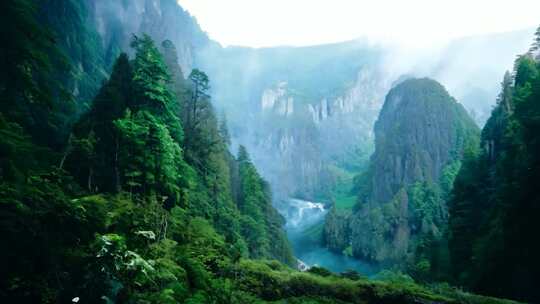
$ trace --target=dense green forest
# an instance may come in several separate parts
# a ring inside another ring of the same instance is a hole
[[[530,52],[517,58],[513,72],[505,74],[497,104],[482,132],[481,146],[468,152],[456,180],[450,202],[449,243],[452,265],[452,274],[459,284],[481,292],[537,302],[540,298],[535,282],[540,269],[538,258],[540,247],[536,242],[532,241],[540,230],[537,218],[540,211],[539,198],[537,191],[540,169],[540,115],[540,64],[536,56],[540,42],[540,28],[536,34],[536,40]]]
[[[533,240],[540,228],[535,218],[539,215],[537,188],[540,169],[538,161],[540,85],[540,64],[539,60],[540,32],[538,28],[531,50],[516,59],[513,71],[504,75],[496,105],[480,135],[463,109],[434,110],[448,95],[425,80],[406,80],[390,91],[375,127],[376,150],[371,159],[369,170],[355,178],[356,187],[351,191],[358,193],[358,202],[352,210],[332,209],[325,222],[325,243],[334,251],[350,251],[352,255],[386,262],[393,258],[392,266],[405,272],[417,281],[427,283],[444,281],[479,293],[533,302],[540,300],[535,282],[540,269],[537,259],[539,247]],[[446,153],[450,157],[446,160],[440,157]],[[431,119],[442,114],[445,118]],[[420,108],[417,104],[428,101]],[[443,127],[445,120],[450,123]]]
[[[354,270],[337,273],[315,266],[301,273],[283,228],[286,220],[273,206],[272,188],[259,172],[247,149],[240,144],[235,154],[225,116],[215,111],[210,89],[212,83],[205,71],[195,68],[182,72],[176,44],[168,39],[157,41],[149,34],[130,34],[128,48],[110,32],[109,43],[104,43],[92,11],[93,1],[59,0],[5,0],[0,3],[0,230],[2,234],[0,303],[513,303],[493,296],[529,301],[540,301],[534,282],[540,271],[538,245],[533,242],[540,227],[534,220],[540,213],[535,187],[540,177],[540,139],[540,64],[536,55],[540,46],[540,29],[532,50],[517,59],[514,73],[505,75],[498,103],[481,136],[481,146],[468,142],[478,132],[442,88],[434,94],[449,101],[457,119],[449,121],[458,139],[452,142],[451,163],[463,156],[461,167],[441,168],[441,183],[416,184],[407,190],[419,212],[427,211],[422,204],[448,199],[448,213],[423,225],[441,229],[436,241],[447,244],[448,258],[435,276],[414,269],[407,273],[400,269],[384,270],[370,279]],[[420,262],[429,261],[432,243],[414,249]],[[419,84],[417,89],[429,95],[431,91]],[[342,239],[335,247],[348,247]],[[478,292],[486,296],[475,295],[463,290]],[[454,188],[449,185],[457,173]],[[417,215],[416,222],[428,218]],[[177,5],[173,0],[162,5]],[[424,106],[433,100],[426,97]],[[449,283],[434,282],[442,278]]]
[[[212,291],[210,270],[221,271],[245,257],[275,259],[293,267],[295,263],[282,229],[283,219],[271,205],[271,195],[266,182],[260,176],[242,147],[237,158],[229,153],[226,122],[217,120],[208,97],[209,79],[203,72],[194,69],[185,81],[176,63],[174,44],[164,41],[161,52],[149,36],[133,37],[131,44],[135,54],[131,59],[122,52],[115,61],[109,78],[100,88],[87,111],[80,115],[87,95],[74,96],[67,87],[78,72],[70,63],[73,56],[86,56],[63,46],[61,33],[43,29],[37,17],[38,8],[30,1],[8,1],[2,11],[6,16],[2,38],[8,42],[1,48],[5,66],[2,76],[2,185],[2,231],[6,233],[5,244],[14,243],[13,247],[3,254],[2,296],[10,302],[65,302],[77,295],[89,302],[99,302],[102,297],[132,301],[147,299],[158,302],[193,298],[205,303],[209,297],[227,297],[222,291],[206,295],[203,290]],[[83,23],[68,23],[69,34],[86,41],[91,36]],[[83,14],[76,2],[53,3],[51,10],[57,9],[54,4],[63,5],[74,13]],[[80,82],[91,88],[93,79],[89,76]],[[97,42],[94,49],[81,49],[99,54]]]

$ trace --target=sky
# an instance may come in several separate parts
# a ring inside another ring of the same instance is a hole
[[[363,37],[375,42],[384,42],[397,43],[410,47],[422,47],[445,42],[458,37],[525,29],[540,26],[540,0],[357,0],[178,0],[181,6],[195,16],[202,28],[213,39],[225,46],[236,45],[255,47],[281,46],[283,45],[302,46],[345,41]]]

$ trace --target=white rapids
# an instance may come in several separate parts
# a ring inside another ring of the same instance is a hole
[[[306,271],[315,266],[320,266],[337,273],[349,270],[355,270],[364,275],[370,275],[375,273],[376,268],[368,263],[337,253],[332,252],[321,245],[322,231],[325,217],[329,210],[325,208],[325,204],[293,198],[289,198],[285,206],[281,205],[280,211],[286,219],[286,229],[288,237],[293,247],[294,253],[297,259],[298,269],[302,271]]]
[[[287,229],[297,230],[300,229],[305,229],[310,227],[321,222],[328,211],[328,210],[324,208],[324,204],[308,201],[297,199],[290,199],[288,207],[285,216],[287,220]]]

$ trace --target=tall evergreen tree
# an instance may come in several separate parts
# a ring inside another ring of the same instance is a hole
[[[173,97],[167,88],[167,84],[170,80],[170,76],[161,54],[150,37],[145,34],[140,38],[134,35],[131,45],[134,49],[136,53],[133,65],[133,84],[137,106],[150,110],[158,114],[162,114],[167,108],[172,101]]]
[[[540,251],[540,247],[535,243],[530,243],[540,228],[536,219],[540,214],[540,202],[535,183],[540,177],[540,143],[540,132],[540,64],[528,54],[518,58],[515,67],[515,75],[513,79],[506,74],[498,102],[482,133],[483,150],[466,161],[457,178],[450,203],[450,250],[455,278],[460,284],[485,293],[530,301],[538,301],[539,297],[533,282],[540,271],[540,265],[536,258]]]

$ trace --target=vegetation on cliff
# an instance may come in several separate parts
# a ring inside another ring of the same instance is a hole
[[[376,147],[367,172],[355,179],[359,198],[353,214],[348,216],[342,211],[337,210],[330,213],[326,228],[327,236],[326,241],[332,248],[344,250],[350,243],[354,256],[378,262],[420,263],[417,251],[431,242],[436,242],[444,235],[447,218],[447,208],[445,200],[450,190],[464,152],[468,147],[476,145],[479,131],[462,106],[453,99],[439,83],[429,79],[408,79],[399,84],[388,93],[385,103],[375,127]],[[341,213],[340,218],[348,220],[348,224],[336,224],[332,217],[337,212]],[[421,259],[423,271],[430,272],[429,258]]]
[[[130,50],[122,49],[125,37],[117,27],[104,23],[104,28],[119,30],[104,35],[91,20],[91,1],[59,1],[5,0],[0,3],[0,53],[3,63],[0,79],[0,225],[2,235],[0,297],[2,303],[463,303],[513,303],[470,294],[443,284],[420,286],[407,275],[383,271],[373,281],[351,270],[337,275],[317,266],[300,273],[283,230],[284,220],[274,209],[269,185],[260,175],[246,148],[240,146],[237,155],[232,154],[226,120],[216,116],[209,91],[210,80],[203,70],[193,69],[184,77],[175,43],[169,39],[156,44],[153,38],[161,36],[132,35]],[[434,238],[439,241],[447,215],[443,200],[447,197],[462,156],[466,155],[451,201],[449,241],[457,282],[481,291],[492,291],[477,283],[489,276],[501,295],[515,296],[520,291],[533,292],[530,283],[537,263],[525,253],[524,240],[534,237],[535,224],[517,225],[533,218],[536,199],[533,186],[537,173],[538,63],[529,55],[518,59],[514,83],[505,88],[512,100],[510,110],[497,108],[482,137],[489,151],[467,150],[477,133],[461,108],[451,99],[441,86],[428,79],[406,81],[391,92],[388,107],[404,107],[396,109],[384,109],[379,127],[377,152],[368,175],[357,179],[357,189],[369,189],[368,195],[348,215],[331,211],[335,226],[326,226],[329,245],[350,254],[360,255],[354,240],[359,216],[368,205],[371,220],[381,222],[373,231],[394,237],[396,227],[409,229],[412,246],[407,251],[419,254],[417,277],[435,268],[430,256]],[[489,168],[502,175],[488,182],[501,186],[482,214],[472,203],[478,183],[467,183],[486,172],[473,166],[487,162]],[[401,148],[406,150],[414,171],[386,187],[377,181],[390,179],[378,162],[397,164],[394,160]],[[492,252],[504,252],[495,259],[516,258],[515,263],[501,269],[511,278],[523,275],[519,290],[485,266]],[[482,224],[465,239],[458,238],[461,229],[471,229],[470,220],[480,216]],[[475,266],[480,277],[468,273],[472,252],[486,259]],[[174,14],[199,36],[201,30],[176,9]],[[160,8],[177,8],[174,0],[162,0]],[[512,205],[503,203],[514,191],[520,194]],[[164,24],[152,28],[151,15],[144,23],[156,33]],[[343,234],[352,236],[353,246],[338,237]],[[516,251],[500,246],[501,242],[512,244]],[[387,241],[378,234],[371,239],[375,242]],[[531,265],[530,272],[523,270],[522,265]],[[410,208],[402,213],[405,201]],[[395,138],[380,138],[384,133]]]

